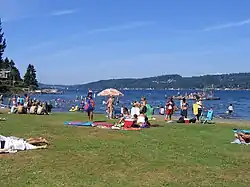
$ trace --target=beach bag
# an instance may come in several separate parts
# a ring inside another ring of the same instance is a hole
[[[85,111],[89,111],[94,110],[95,104],[94,100],[90,99],[87,99],[86,104],[85,103],[84,109]]]

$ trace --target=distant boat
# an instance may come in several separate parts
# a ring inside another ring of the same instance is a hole
[[[31,91],[31,93],[40,94],[63,94],[63,91],[59,91],[58,89],[40,89],[42,90],[37,90]]]
[[[205,100],[220,100],[220,97],[206,97]]]

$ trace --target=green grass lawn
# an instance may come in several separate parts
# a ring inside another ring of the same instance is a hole
[[[228,124],[206,125],[176,125],[164,124],[164,127],[158,127],[142,130],[144,131],[121,131],[102,129],[87,127],[72,127],[64,126],[63,122],[67,120],[86,120],[85,114],[54,114],[50,116],[10,115],[4,115],[9,119],[5,122],[0,122],[0,134],[7,136],[13,135],[26,138],[34,136],[43,136],[49,140],[51,144],[48,149],[44,150],[25,151],[14,154],[0,155],[1,173],[0,171],[1,186],[14,187],[18,186],[22,187],[33,186],[31,187],[49,186],[47,187],[59,186],[74,187],[72,186],[119,187],[138,187],[143,186],[152,187],[171,186],[175,187],[182,186],[189,186],[193,187],[198,186],[224,186],[228,187],[233,186],[250,186],[250,146],[230,145],[233,138],[231,130],[233,126]],[[98,120],[103,119],[99,115]]]

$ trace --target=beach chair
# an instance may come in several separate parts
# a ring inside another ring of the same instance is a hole
[[[206,118],[200,121],[204,124],[209,123],[210,124],[214,122],[212,122],[213,118],[213,110],[209,109],[211,110],[208,110]]]

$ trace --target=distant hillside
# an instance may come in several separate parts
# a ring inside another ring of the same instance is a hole
[[[250,73],[230,73],[232,74],[210,75],[199,76],[187,77],[183,77],[179,75],[175,74],[171,75],[155,76],[157,77],[140,78],[136,79],[132,78],[118,79],[102,80],[81,85],[72,86],[79,89],[85,89],[90,88],[94,89],[115,88],[152,88],[156,89],[175,88],[182,88],[186,89],[191,88],[205,88],[209,87],[220,88],[239,88],[246,89],[250,88]]]
[[[65,85],[56,85],[46,84],[40,83],[38,84],[40,89],[49,88],[63,89],[66,89],[68,87]]]

